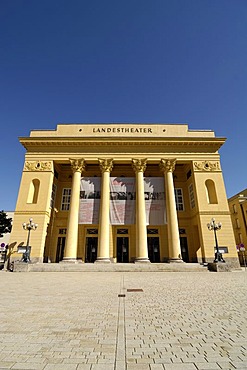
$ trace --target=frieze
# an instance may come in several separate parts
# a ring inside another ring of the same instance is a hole
[[[220,164],[220,162],[218,161],[213,161],[215,162],[209,161],[200,161],[198,162],[193,162],[194,171],[209,171],[207,172],[214,171],[221,171]]]
[[[51,171],[52,169],[52,162],[48,161],[42,162],[44,161],[35,161],[29,162],[31,161],[26,161],[24,165],[24,171]]]

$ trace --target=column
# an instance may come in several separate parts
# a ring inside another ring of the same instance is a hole
[[[113,159],[99,159],[99,164],[102,175],[101,182],[101,197],[100,204],[99,227],[99,234],[98,247],[97,260],[94,262],[110,262],[109,248],[110,248],[109,242],[110,230],[110,173],[113,167]]]
[[[144,188],[144,181],[143,174],[146,168],[147,159],[132,159],[132,166],[135,172],[136,178],[136,257],[135,262],[150,262],[148,256],[147,238],[146,217],[145,205]]]
[[[164,174],[165,180],[166,195],[167,211],[168,234],[169,256],[169,262],[183,262],[181,255],[181,250],[180,243],[178,222],[177,215],[175,198],[173,178],[173,172],[175,168],[176,160],[174,159],[167,160],[165,159],[161,159],[160,166],[161,169]]]
[[[78,230],[79,214],[80,188],[81,174],[85,169],[84,159],[70,159],[73,174],[71,192],[70,206],[67,227],[66,243],[63,261],[70,262],[76,262],[77,258]]]

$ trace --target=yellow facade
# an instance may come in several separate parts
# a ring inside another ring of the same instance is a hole
[[[247,246],[247,188],[239,193],[228,199],[229,207],[231,215],[232,223],[235,239],[235,244],[238,251],[239,258],[241,265],[246,265],[247,257],[247,250],[246,252]]]
[[[32,218],[39,228],[30,232],[31,262],[113,262],[192,262],[196,263],[213,262],[215,247],[214,233],[208,230],[207,225],[212,218],[222,222],[222,230],[217,232],[219,246],[225,248],[224,260],[234,266],[239,266],[231,220],[220,163],[219,148],[225,143],[225,138],[217,138],[213,131],[203,131],[189,130],[187,124],[58,124],[56,130],[31,131],[30,136],[19,138],[20,142],[26,149],[25,162],[15,212],[10,244],[15,250],[19,246],[26,245],[27,231],[23,229],[22,224]],[[133,178],[135,182],[135,218],[133,223],[112,224],[109,217],[111,202],[109,184],[111,178]],[[166,222],[148,225],[145,213],[145,181],[146,177],[162,179],[164,185]],[[99,216],[97,223],[79,224],[80,193],[81,179],[100,178]],[[67,206],[63,203],[68,194],[69,200]],[[20,255],[16,253],[13,259],[20,259]]]

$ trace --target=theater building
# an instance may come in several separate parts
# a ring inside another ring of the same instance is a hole
[[[28,233],[22,225],[31,219],[38,224],[37,230],[31,230],[28,244],[31,246],[31,262],[72,263],[168,263],[198,263],[214,261],[215,245],[214,232],[208,230],[207,224],[214,218],[222,223],[222,228],[217,234],[219,247],[224,251],[224,259],[232,265],[239,265],[220,161],[219,148],[224,144],[225,138],[216,137],[213,131],[207,130],[203,131],[189,130],[188,124],[121,124],[58,124],[56,130],[32,130],[30,136],[18,138],[26,150],[25,159],[10,241],[11,247],[26,246]],[[20,255],[15,253],[12,258],[20,260]]]

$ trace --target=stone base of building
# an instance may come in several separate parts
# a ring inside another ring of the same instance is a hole
[[[111,263],[111,262],[110,258],[108,258],[100,257],[96,259],[94,263]]]
[[[184,263],[184,261],[180,258],[171,258],[173,259],[168,259],[168,263]]]
[[[229,258],[225,259],[225,262],[208,262],[207,265],[209,271],[220,272],[227,272],[241,269],[239,262],[240,261],[236,258]]]
[[[150,260],[147,258],[136,258],[134,261],[134,263],[150,263]]]
[[[61,261],[59,262],[62,263],[68,263],[79,264],[83,263],[81,259],[71,258],[65,258]]]

